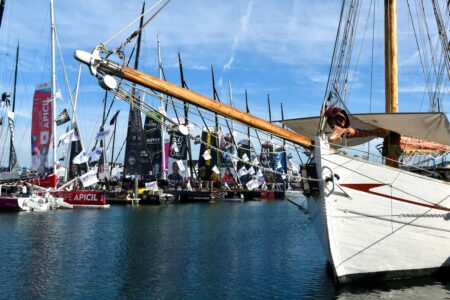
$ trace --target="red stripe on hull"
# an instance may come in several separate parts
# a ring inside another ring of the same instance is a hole
[[[371,191],[371,189],[378,187],[388,185],[386,184],[340,184],[340,186],[356,190],[370,194],[402,202],[434,209],[445,211],[450,211],[450,209],[438,206],[421,203],[396,197]]]

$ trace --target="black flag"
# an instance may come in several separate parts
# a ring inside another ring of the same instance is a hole
[[[57,117],[55,121],[58,126],[68,122],[70,119],[69,115],[66,109],[64,109],[61,114]]]
[[[110,123],[111,126],[115,124],[113,123],[115,123],[117,118],[120,111],[121,110],[117,110],[113,117],[111,118]]]

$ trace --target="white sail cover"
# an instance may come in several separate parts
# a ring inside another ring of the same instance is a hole
[[[447,145],[450,145],[450,124],[445,113],[377,113],[373,114],[349,114],[350,124],[354,129],[367,130],[383,129],[396,132],[400,134]],[[295,132],[313,140],[318,130],[320,117],[311,117],[307,118],[291,119],[282,121],[283,124]],[[375,137],[366,137],[362,138],[351,138],[339,141],[338,144],[352,146],[358,145],[369,141]],[[330,135],[332,131],[327,124],[326,131]]]

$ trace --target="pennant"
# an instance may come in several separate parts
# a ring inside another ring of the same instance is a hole
[[[150,191],[157,190],[158,190],[158,185],[157,181],[152,181],[154,182],[146,182],[145,185],[146,190]]]
[[[263,172],[262,172],[260,168],[256,174],[257,177],[259,178],[263,178],[264,176]]]
[[[256,173],[253,167],[254,166],[250,167],[248,170],[248,172],[250,175],[254,175]]]
[[[248,162],[249,160],[249,158],[245,152],[243,156],[242,155],[242,159],[244,162]]]
[[[202,155],[205,160],[206,161],[210,160],[212,158],[210,154],[209,150],[207,150],[202,154],[204,155]]]
[[[244,176],[248,174],[247,170],[245,166],[243,166],[240,170],[239,168],[238,175],[240,177]]]
[[[59,141],[64,143],[65,144],[71,143],[71,142],[80,140],[77,133],[74,129],[72,129],[62,135],[60,137]]]
[[[252,162],[252,163],[254,166],[258,166],[259,165],[259,161],[258,161],[257,157],[255,157]]]
[[[84,187],[86,187],[94,184],[98,182],[98,179],[95,171],[93,170],[92,170],[88,172],[79,177],[80,180]]]
[[[78,154],[78,155],[73,158],[72,163],[75,164],[81,164],[87,162],[89,159],[87,153],[84,151],[83,151]]]
[[[14,122],[14,112],[10,111],[7,112],[8,120]]]
[[[59,88],[56,92],[54,97],[56,98],[54,99],[59,99],[63,100],[63,97],[61,92]]]
[[[57,117],[55,121],[57,126],[67,123],[70,119],[69,115],[66,109],[64,109],[61,114]]]
[[[111,118],[110,123],[111,126],[114,125],[117,119],[118,115],[120,111],[121,110],[117,110],[113,117]]]
[[[180,160],[176,161],[176,162],[178,166],[180,171],[183,172],[185,171],[185,167],[183,163],[183,160]]]
[[[249,191],[250,190],[257,189],[260,185],[261,184],[257,179],[253,179],[248,182],[247,183],[246,185]]]
[[[283,167],[281,161],[282,160],[278,160],[276,168],[277,170]]]
[[[171,150],[178,153],[179,151],[179,149],[176,142],[172,144]]]
[[[89,153],[89,161],[94,162],[94,161],[98,161],[100,159],[103,149],[102,147],[98,147],[100,148],[95,148],[94,150]]]
[[[218,175],[220,174],[220,171],[216,165],[212,168],[212,171]]]
[[[56,119],[55,121],[58,126],[66,123],[71,120],[70,119],[69,115],[66,108],[61,113]]]
[[[109,129],[105,131],[101,131],[97,133],[95,139],[98,140],[102,140],[109,136],[110,134],[110,129]]]

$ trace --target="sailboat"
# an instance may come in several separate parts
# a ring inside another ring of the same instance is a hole
[[[387,114],[349,116],[343,109],[331,106],[325,101],[317,122],[302,123],[297,120],[287,120],[283,123],[292,130],[286,129],[217,101],[99,56],[102,44],[91,53],[76,50],[73,57],[89,66],[92,74],[105,82],[115,81],[114,76],[140,85],[221,115],[309,150],[313,156],[309,164],[304,165],[301,172],[311,218],[336,279],[340,284],[364,278],[398,278],[431,274],[450,267],[449,251],[450,247],[450,182],[398,167],[399,159],[396,145],[400,144],[401,136],[409,136],[450,146],[450,125],[444,113],[417,113],[413,114],[397,113],[395,28],[396,22],[396,0],[386,1],[387,47]],[[335,149],[368,137],[385,137],[385,164],[370,161],[364,158],[351,156]],[[343,133],[353,137],[337,143],[333,141]],[[414,120],[413,128],[407,124]],[[116,86],[112,84],[108,87],[113,90]],[[330,138],[330,127],[333,131]]]

